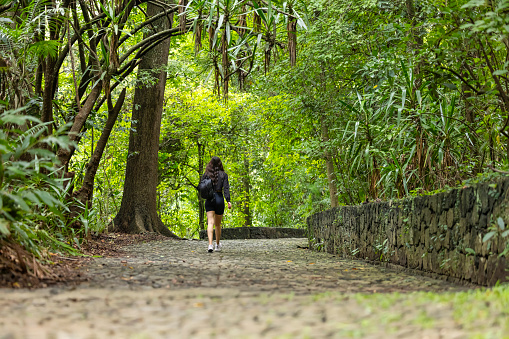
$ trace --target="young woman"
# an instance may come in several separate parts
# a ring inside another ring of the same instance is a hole
[[[214,156],[207,165],[205,172],[202,177],[202,178],[206,176],[212,180],[215,193],[213,198],[206,200],[205,205],[207,216],[208,226],[207,231],[209,243],[207,252],[220,251],[222,246],[220,242],[221,232],[221,223],[225,207],[225,203],[224,200],[226,199],[229,209],[231,209],[230,194],[229,188],[228,176],[224,170],[220,157]],[[213,241],[213,229],[215,225],[216,242],[214,250]],[[223,196],[223,191],[224,193],[224,199]]]

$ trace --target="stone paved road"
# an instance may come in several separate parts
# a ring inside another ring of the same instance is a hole
[[[317,253],[301,248],[307,246],[307,239],[276,239],[272,240],[224,240],[224,251],[208,254],[204,241],[159,241],[128,246],[124,258],[96,258],[86,268],[91,280],[76,287],[47,288],[33,291],[0,290],[0,339],[15,338],[223,338],[342,338],[349,337],[372,338],[464,338],[469,333],[456,322],[451,305],[441,303],[424,303],[416,307],[413,291],[455,292],[466,288],[446,282],[395,271],[357,261],[346,260],[324,253]],[[382,299],[365,301],[362,296],[390,292]]]

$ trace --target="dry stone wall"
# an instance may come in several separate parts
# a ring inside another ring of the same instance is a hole
[[[345,256],[399,265],[411,269],[420,270],[435,275],[441,275],[453,280],[458,280],[489,286],[509,280],[507,253],[509,246],[509,178],[503,178],[495,182],[478,184],[433,195],[389,202],[377,202],[356,206],[343,206],[312,215],[307,220],[311,248]]]
[[[272,227],[238,227],[236,228],[222,228],[221,233],[221,239],[266,239],[289,238],[307,238],[307,230],[305,229],[284,228]],[[199,232],[199,236],[201,240],[206,240],[208,237],[206,229]],[[213,232],[214,238],[215,240],[215,232]]]

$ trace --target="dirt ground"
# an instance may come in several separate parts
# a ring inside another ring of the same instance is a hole
[[[161,235],[153,233],[135,234],[109,233],[104,233],[89,236],[78,249],[84,256],[75,256],[63,255],[49,252],[44,260],[37,262],[34,257],[20,246],[15,244],[4,242],[0,245],[0,288],[42,288],[57,285],[76,285],[88,279],[82,272],[80,268],[87,264],[94,256],[111,257],[118,257],[124,255],[123,246],[157,240],[166,240],[167,238]]]

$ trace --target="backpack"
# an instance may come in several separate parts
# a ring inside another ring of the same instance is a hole
[[[208,176],[204,176],[199,183],[197,188],[202,199],[209,200],[214,197],[214,190],[212,181]]]

